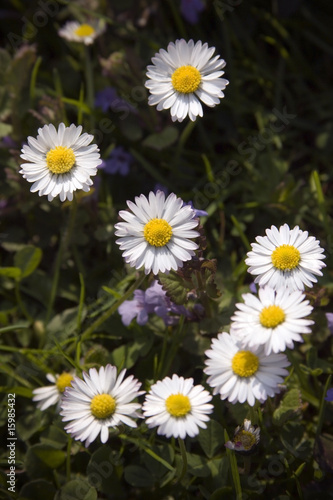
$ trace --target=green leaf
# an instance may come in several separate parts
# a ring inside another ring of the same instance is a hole
[[[168,125],[162,132],[155,134],[150,135],[143,141],[143,145],[150,148],[160,151],[170,146],[175,143],[178,137],[178,130],[174,127]]]
[[[62,341],[69,337],[77,328],[77,316],[79,308],[75,306],[75,308],[66,309],[61,313],[53,317],[47,326],[47,331],[50,335],[49,336],[49,342],[46,346],[50,345],[54,345],[51,334],[55,336],[58,342]]]
[[[160,273],[158,276],[159,281],[165,291],[170,298],[175,304],[182,305],[188,301],[187,294],[193,287],[192,283],[186,280],[181,276],[174,271],[170,271],[170,273],[166,274]]]
[[[153,446],[151,450],[147,448],[145,450],[147,454],[144,458],[145,465],[152,475],[156,478],[160,478],[164,476],[167,470],[174,469],[171,466],[174,460],[174,450],[171,445],[164,443],[166,444]],[[166,466],[162,461],[162,460],[170,466],[167,469]]]
[[[140,466],[132,465],[128,465],[124,470],[124,475],[125,479],[131,486],[138,487],[151,487],[155,485],[155,480],[151,474],[144,468]]]
[[[210,469],[207,464],[207,459],[204,457],[200,455],[187,453],[187,458],[188,472],[192,475],[198,477],[206,477],[210,475]]]
[[[53,469],[60,467],[64,462],[66,457],[66,453],[61,450],[55,449],[49,445],[43,444],[37,444],[32,447],[36,456],[44,463],[49,467]]]
[[[24,500],[44,500],[47,498],[53,498],[56,492],[54,485],[50,482],[43,479],[38,479],[25,484],[20,491],[19,499]]]
[[[5,49],[1,48],[0,51],[0,81],[3,86],[4,82],[4,78],[7,72],[11,62],[11,57],[10,55]]]
[[[13,129],[12,125],[5,123],[0,123],[0,138],[2,138],[8,135],[10,135]]]
[[[111,447],[107,446],[101,446],[97,451],[93,453],[87,467],[86,473],[88,478],[91,483],[101,491],[106,493],[109,491],[111,482],[113,483],[114,478],[110,479],[113,473],[114,468],[112,463],[113,459],[113,451]]]
[[[145,356],[149,351],[153,343],[153,337],[151,336],[142,335],[137,337],[135,341],[129,343],[121,346],[113,350],[110,357],[110,361],[116,366],[123,366],[128,369],[133,366],[140,356]]]
[[[199,437],[198,435],[198,440],[203,450],[208,458],[212,458],[221,447],[223,446],[224,442],[223,427],[216,421],[211,419],[211,420],[207,422],[207,428],[200,430]]]
[[[16,253],[14,260],[15,266],[21,270],[21,279],[26,277],[33,273],[38,266],[41,260],[42,256],[42,249],[38,248],[31,245],[28,245]]]
[[[68,482],[55,494],[54,500],[95,500],[98,498],[96,489],[89,485],[88,481],[81,479],[75,479]]]
[[[11,387],[5,386],[0,386],[0,392],[3,393],[9,393],[7,392],[13,393],[17,395],[22,396],[27,398],[31,398],[32,396],[32,389],[27,388],[18,386],[9,386]]]
[[[1,276],[5,276],[11,278],[18,279],[21,275],[21,269],[20,269],[17,267],[1,267],[0,270],[0,274]]]
[[[68,435],[64,430],[60,428],[55,425],[51,425],[41,434],[40,441],[42,444],[53,448],[54,449],[61,449],[67,444],[68,440]]]
[[[302,404],[300,391],[296,388],[293,388],[286,393],[283,398],[278,408],[274,411],[273,416],[273,423],[276,425],[282,425],[287,421],[294,417],[300,409]]]
[[[57,468],[61,466],[64,462],[66,458],[66,453],[63,451],[54,448],[48,445],[42,444],[35,444],[28,449],[24,462],[27,472],[30,477],[35,478],[43,477],[49,480],[52,476],[52,470]]]

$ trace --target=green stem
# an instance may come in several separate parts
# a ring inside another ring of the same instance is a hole
[[[72,438],[69,438],[68,441],[67,447],[66,466],[66,479],[68,483],[70,481],[71,473],[71,462],[70,464],[71,450]]]
[[[93,131],[94,128],[94,116],[93,112],[94,104],[94,86],[93,73],[91,57],[89,47],[85,46],[85,73],[86,85],[87,99],[87,103],[90,109],[90,126]]]
[[[27,310],[22,300],[19,287],[20,283],[19,281],[16,281],[15,286],[15,293],[16,299],[20,309],[23,314],[31,324],[34,322],[34,319]]]
[[[147,276],[143,273],[128,290],[123,295],[120,299],[119,299],[107,310],[91,325],[82,333],[81,340],[83,342],[101,325],[111,316],[116,312],[119,307],[127,298],[131,296],[136,289],[137,290]]]
[[[237,500],[242,500],[242,491],[239,474],[236,457],[234,451],[229,449],[230,448],[226,448],[226,452],[229,462],[230,467],[236,495]],[[227,432],[228,431],[224,430],[224,436],[225,442],[229,441],[229,437]]]
[[[169,353],[167,357],[167,362],[165,366],[163,372],[161,369],[161,378],[164,378],[168,373],[171,365],[178,350],[183,338],[183,333],[182,331],[185,319],[185,316],[181,315],[179,320],[179,324],[176,332],[173,338],[173,341],[169,351]]]
[[[181,454],[182,460],[182,467],[178,480],[178,482],[181,482],[185,475],[187,471],[187,456],[185,444],[183,439],[179,438],[178,437],[178,442]]]
[[[55,267],[52,285],[46,316],[46,324],[49,322],[52,312],[57,292],[60,272],[62,261],[63,255],[67,247],[71,237],[76,217],[77,209],[77,204],[75,196],[70,206],[70,216],[68,225],[65,230],[61,238],[60,244],[55,264]]]
[[[326,382],[322,396],[320,404],[319,414],[317,427],[316,432],[316,440],[317,440],[321,432],[322,427],[324,419],[325,410],[326,402],[325,398],[329,387],[331,385],[332,375],[329,375]]]

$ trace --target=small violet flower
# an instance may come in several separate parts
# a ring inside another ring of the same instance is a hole
[[[332,333],[333,335],[333,313],[329,312],[324,315],[326,315],[327,323],[328,328],[331,334]]]
[[[181,0],[181,4],[180,9],[182,15],[186,21],[190,24],[197,24],[199,20],[199,14],[204,10],[205,6],[202,0]]]
[[[135,108],[130,104],[126,101],[118,96],[116,89],[112,87],[107,87],[102,90],[97,92],[95,96],[95,106],[101,108],[104,113],[108,112],[109,108],[110,109],[115,112],[124,112],[126,115],[131,112],[135,112]]]
[[[101,168],[108,174],[114,174],[118,173],[123,176],[128,175],[133,158],[131,154],[125,151],[122,146],[118,146],[113,149],[107,159],[102,161]]]
[[[161,285],[155,280],[146,291],[138,290],[134,291],[134,299],[125,301],[123,303],[118,309],[119,314],[121,315],[122,321],[125,326],[128,326],[135,317],[137,322],[141,326],[147,323],[149,314],[155,314],[164,320],[165,325],[173,325],[178,323],[179,317],[181,315],[189,316],[189,313],[184,306],[179,306],[173,303],[166,294]]]
[[[326,401],[333,402],[333,388],[329,388],[331,389],[328,389],[327,393],[325,398],[324,398]]]
[[[204,216],[208,216],[208,213],[206,211],[197,209],[193,206],[193,202],[191,201],[188,202],[183,204],[183,206],[189,205],[194,211],[196,216],[197,217]]]

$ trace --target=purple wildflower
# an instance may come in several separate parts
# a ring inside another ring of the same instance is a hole
[[[204,216],[208,216],[208,213],[206,211],[197,209],[193,206],[193,202],[191,201],[188,202],[183,204],[183,206],[189,205],[195,212],[196,217]]]
[[[135,108],[126,101],[118,96],[116,89],[112,87],[107,87],[102,90],[97,92],[95,98],[95,106],[100,107],[103,111],[105,113],[110,109],[115,112],[119,112],[121,111],[125,112],[126,116],[131,112],[135,112]]]
[[[113,149],[107,159],[102,161],[101,168],[108,174],[114,174],[118,173],[123,176],[128,175],[133,158],[131,154],[125,151],[122,146],[118,146]]]
[[[191,24],[197,24],[199,20],[199,14],[204,10],[205,6],[202,0],[181,0],[181,4],[180,9],[182,15],[187,22]]]
[[[333,313],[328,312],[328,313],[324,314],[326,315],[327,323],[327,325],[329,329],[329,330],[333,335]]]
[[[142,326],[147,323],[149,314],[155,314],[164,320],[165,325],[173,325],[178,323],[180,314],[181,315],[189,316],[190,314],[185,307],[174,304],[166,294],[161,285],[155,280],[146,291],[138,290],[134,291],[134,299],[125,301],[118,309],[119,314],[121,315],[123,324],[127,327],[135,317],[138,324]]]
[[[328,389],[325,399],[326,401],[333,402],[333,388],[329,388],[331,389]]]

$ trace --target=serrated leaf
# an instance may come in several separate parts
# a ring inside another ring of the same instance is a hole
[[[155,134],[150,135],[143,141],[143,145],[150,148],[160,151],[170,146],[175,143],[178,137],[178,131],[175,127],[167,126],[162,132]]]
[[[192,283],[186,280],[181,276],[172,270],[169,274],[164,274],[160,273],[158,276],[159,281],[165,291],[169,297],[175,304],[179,305],[183,305],[188,302],[187,294],[193,287]]]
[[[273,421],[275,425],[282,425],[288,420],[294,417],[300,408],[302,403],[301,398],[301,393],[297,388],[293,388],[286,393],[283,398],[278,408],[274,411],[273,416]]]
[[[14,262],[15,266],[21,270],[21,279],[26,277],[33,273],[38,266],[41,260],[42,256],[42,249],[29,245],[24,247],[24,248],[17,252],[14,258]]]

